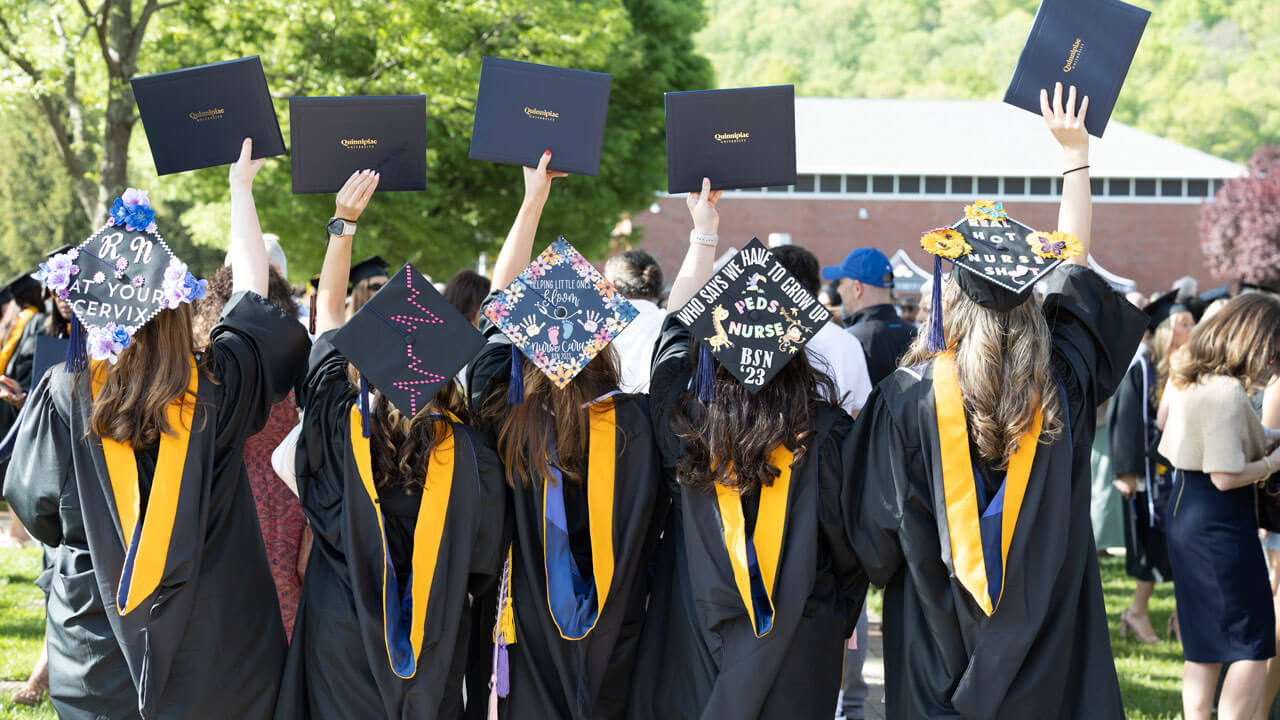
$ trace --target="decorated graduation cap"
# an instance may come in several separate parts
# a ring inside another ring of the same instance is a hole
[[[176,257],[158,232],[146,191],[131,188],[113,203],[106,224],[78,246],[51,255],[40,265],[39,278],[45,286],[70,303],[73,313],[67,359],[69,370],[86,370],[88,358],[116,363],[121,352],[128,347],[134,334],[160,312],[204,297],[208,283],[194,277],[183,262]]]
[[[557,388],[563,388],[635,318],[638,311],[595,267],[562,237],[558,237],[509,285],[485,306],[484,313],[513,343],[513,351],[508,401],[515,405],[523,402],[523,376],[520,355],[528,356]]]
[[[702,344],[694,383],[700,399],[707,403],[714,399],[714,361],[718,361],[753,394],[770,381],[831,318],[831,313],[787,270],[758,238],[754,238],[727,261],[677,314],[678,318]]]
[[[368,389],[370,383],[405,416],[413,417],[426,407],[444,385],[471,360],[484,344],[484,338],[412,265],[407,265],[376,293],[333,337],[334,344],[361,374],[361,408],[366,436],[370,427]]]
[[[389,264],[380,256],[374,255],[355,264],[350,268],[349,283],[350,288],[365,280],[376,277],[390,276]]]
[[[949,227],[935,229],[922,234],[921,246],[935,258],[930,325],[929,349],[938,353],[946,349],[942,316],[941,285],[942,259],[949,259],[954,265],[954,279],[966,296],[984,308],[1001,313],[1012,311],[1028,299],[1035,284],[1046,277],[1064,261],[1083,252],[1083,246],[1074,235],[1058,231],[1038,232],[1010,217],[1000,202],[981,200],[965,207],[965,215]]]

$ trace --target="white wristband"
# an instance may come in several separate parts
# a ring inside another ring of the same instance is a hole
[[[699,234],[696,230],[692,230],[689,239],[689,243],[710,247],[716,247],[718,244],[718,234],[713,234],[707,235]]]

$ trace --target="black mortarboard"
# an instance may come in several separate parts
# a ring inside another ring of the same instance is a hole
[[[1190,308],[1179,300],[1179,291],[1173,290],[1158,297],[1149,303],[1145,309],[1149,319],[1148,329],[1154,331],[1165,321],[1174,315],[1183,312],[1192,312]]]
[[[158,313],[205,296],[206,282],[196,279],[172,252],[156,229],[153,212],[145,191],[130,189],[112,205],[107,223],[77,247],[53,254],[40,267],[40,279],[45,286],[69,302],[75,317],[72,323],[68,365],[73,370],[85,369],[86,356],[114,363],[119,353],[129,345],[131,337]]]
[[[1274,287],[1259,283],[1247,282],[1241,281],[1241,293],[1254,292],[1261,292],[1273,294],[1277,294],[1277,291]]]
[[[409,264],[377,292],[334,336],[333,342],[352,365],[404,415],[414,418],[436,395],[442,386],[473,358],[484,344],[484,337]],[[362,408],[367,412],[369,403],[362,399]]]
[[[353,265],[350,270],[349,283],[352,288],[361,281],[371,278],[390,275],[388,263],[380,256],[376,255],[365,259]]]
[[[529,357],[558,388],[563,388],[634,319],[638,311],[595,267],[563,238],[559,236],[509,285],[484,307],[484,313],[514,344],[509,402],[517,404],[523,401],[522,374],[519,369],[519,354]]]
[[[40,281],[34,277],[31,271],[27,271],[16,276],[0,288],[0,293],[8,294],[8,297],[2,301],[4,302],[31,289],[40,287]]]
[[[726,262],[677,314],[678,318],[704,346],[695,383],[700,398],[708,402],[713,396],[713,367],[710,360],[711,355],[753,393],[769,382],[822,327],[830,321],[831,315],[757,238],[753,238],[743,249]]]

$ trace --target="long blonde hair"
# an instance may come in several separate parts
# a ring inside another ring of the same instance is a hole
[[[1280,365],[1280,300],[1262,293],[1250,293],[1233,299],[1218,313],[1198,325],[1192,332],[1185,346],[1176,354],[1171,380],[1176,388],[1184,389],[1212,375],[1235,378],[1249,389],[1263,386],[1272,376]]]
[[[958,377],[970,438],[982,458],[997,469],[1003,469],[1018,447],[1018,440],[1032,426],[1037,408],[1044,414],[1040,440],[1047,443],[1056,440],[1062,430],[1062,405],[1050,368],[1051,338],[1038,298],[1034,296],[1010,312],[1001,313],[982,307],[965,295],[954,278],[943,287],[943,322],[949,351],[955,351]],[[930,361],[941,353],[928,350],[929,324],[928,319],[901,364],[908,366]]]

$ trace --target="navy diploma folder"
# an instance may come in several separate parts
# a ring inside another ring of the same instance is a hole
[[[292,189],[295,194],[337,192],[353,172],[370,168],[381,173],[377,192],[426,190],[426,101],[423,95],[405,96],[295,97],[290,99]]]
[[[1102,138],[1151,12],[1118,0],[1043,0],[1005,96],[1005,102],[1037,114],[1041,113],[1039,96],[1041,88],[1053,92],[1055,83],[1063,82],[1065,96],[1067,87],[1074,85],[1081,100],[1086,94],[1091,102],[1085,119],[1086,130],[1092,135]]]
[[[253,138],[253,158],[283,155],[285,147],[259,56],[245,58],[132,78],[131,84],[158,176],[228,164],[237,160],[244,137]]]
[[[796,154],[794,85],[665,93],[665,100],[669,194],[700,190],[702,179],[707,176],[716,190],[793,185],[796,180]]]
[[[469,157],[477,160],[531,167],[537,166],[540,156],[548,149],[553,151],[549,169],[587,176],[598,176],[612,78],[611,74],[578,70],[496,58],[485,56],[482,64]]]

